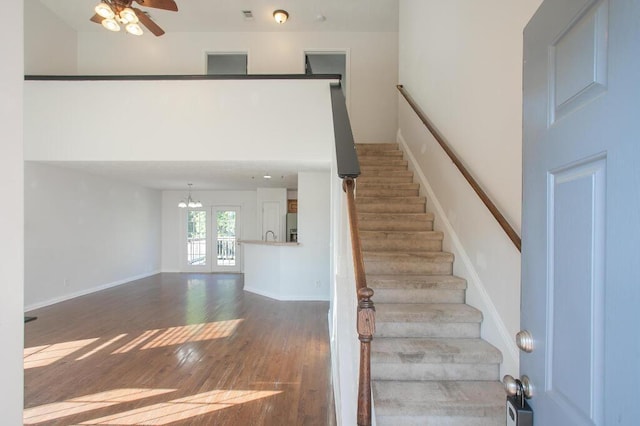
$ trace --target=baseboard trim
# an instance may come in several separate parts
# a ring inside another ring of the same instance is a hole
[[[289,295],[283,296],[279,294],[274,293],[249,287],[245,285],[244,290],[249,292],[255,294],[272,299],[280,301],[322,301],[324,302],[329,301],[329,297],[323,298],[313,296],[303,295]]]
[[[90,294],[121,285],[137,280],[149,277],[161,273],[161,270],[156,270],[149,273],[142,274],[129,277],[98,286],[86,289],[76,292],[60,296],[40,302],[39,302],[24,307],[24,313],[37,309],[48,306],[68,300]]]
[[[410,164],[412,169],[418,178],[427,195],[428,200],[433,204],[435,211],[433,212],[451,241],[456,259],[461,261],[467,276],[463,276],[480,297],[480,306],[473,306],[482,312],[484,317],[482,328],[484,338],[503,352],[503,365],[514,366],[519,366],[519,354],[518,349],[507,328],[491,299],[483,283],[461,241],[447,217],[441,204],[433,189],[419,166],[415,157],[409,149],[408,145],[400,130],[397,131],[397,139]],[[497,333],[496,337],[499,341],[486,335],[486,329],[493,329],[496,333],[490,333],[493,337]],[[509,371],[510,374],[517,374],[517,371]],[[508,371],[514,368],[507,368]]]

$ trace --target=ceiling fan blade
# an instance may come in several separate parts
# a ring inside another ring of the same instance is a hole
[[[160,36],[164,34],[164,30],[153,21],[146,13],[139,9],[133,8],[141,24],[142,24],[150,31],[156,36]]]
[[[96,13],[90,18],[90,22],[91,21],[95,23],[101,24],[104,18]]]
[[[155,8],[172,11],[178,11],[178,7],[174,0],[135,0],[135,2],[145,7]]]

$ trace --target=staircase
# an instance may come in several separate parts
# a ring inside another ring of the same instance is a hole
[[[376,333],[372,344],[371,365],[373,394],[377,426],[426,425],[496,426],[505,424],[505,395],[499,379],[499,366],[503,358],[498,350],[480,338],[481,312],[465,304],[466,281],[453,275],[453,254],[442,251],[443,234],[433,230],[434,214],[426,212],[426,199],[419,195],[419,184],[413,183],[413,175],[396,144],[358,144],[357,148],[362,174],[357,180],[356,204],[368,286],[375,290],[376,316]]]

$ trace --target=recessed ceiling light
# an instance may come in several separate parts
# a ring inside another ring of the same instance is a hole
[[[271,179],[272,177],[271,175],[267,173],[268,174],[266,174],[262,177],[265,179]]]

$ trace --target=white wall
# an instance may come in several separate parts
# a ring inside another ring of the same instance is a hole
[[[62,75],[75,74],[77,70],[77,33],[53,13],[38,0],[23,0],[25,18],[24,43],[25,74],[38,75]]]
[[[330,256],[330,176],[328,172],[299,172],[298,177],[298,241],[300,245],[297,250],[292,251],[292,256],[288,259],[290,263],[284,272],[284,281],[289,284],[284,290],[293,293],[304,289],[304,294],[309,298],[315,300],[329,300],[330,278],[329,260]]]
[[[400,0],[399,82],[404,85],[440,130],[509,220],[519,231],[521,220],[522,85],[522,30],[542,0],[526,0],[514,2],[509,0],[491,0],[480,2],[457,0],[444,2],[436,0]]]
[[[3,11],[0,28],[0,38],[5,41],[0,44],[0,56],[2,60],[0,67],[0,127],[2,131],[2,140],[0,144],[0,197],[3,201],[0,206],[0,286],[2,293],[0,300],[0,333],[3,349],[0,353],[0,373],[3,383],[0,387],[0,409],[3,424],[16,425],[22,424],[23,390],[23,298],[24,268],[23,247],[24,243],[23,228],[23,163],[22,159],[23,69],[23,41],[20,36],[23,32],[23,1],[18,1],[3,2]]]
[[[304,32],[168,33],[161,37],[117,37],[103,30],[103,32],[79,33],[78,38],[78,74],[205,74],[206,52],[248,51],[249,74],[304,74],[304,52],[308,50],[347,50],[349,79],[350,113],[355,137],[358,142],[384,142],[394,140],[397,127],[395,85],[397,81],[398,33],[346,32]]]
[[[184,210],[177,207],[178,202],[185,198],[187,191],[162,191],[162,272],[178,272],[182,270],[180,249],[186,245],[182,238],[183,232],[180,226],[186,226],[186,222],[181,222],[180,215]],[[193,198],[202,202],[204,207],[209,207],[214,205],[235,206],[240,206],[241,210],[239,221],[239,239],[259,239],[256,223],[256,191],[192,191]],[[240,245],[240,251],[244,247]]]
[[[280,300],[329,300],[330,294],[330,180],[328,172],[300,172],[298,176],[298,246],[272,246],[249,244],[243,244],[245,257],[245,290]]]
[[[159,191],[50,165],[27,162],[25,166],[25,300],[26,310],[46,305],[153,274],[160,271],[161,195]]]
[[[320,80],[184,81],[29,81],[25,82],[25,156],[26,160],[105,161],[261,161],[328,166],[331,156],[333,133],[329,82]]]
[[[454,149],[515,228],[519,231],[521,219],[522,30],[541,0],[522,1],[492,0],[483,2],[419,0],[400,0],[399,67],[400,81],[450,142]],[[455,272],[468,280],[467,302],[484,312],[483,337],[501,349],[505,358],[502,373],[518,374],[518,354],[513,337],[519,328],[520,284],[520,255],[455,168],[402,99],[399,103],[399,140],[411,154],[412,166],[418,172],[429,200],[428,208],[437,214],[436,227],[446,231],[445,248],[456,255]]]

